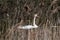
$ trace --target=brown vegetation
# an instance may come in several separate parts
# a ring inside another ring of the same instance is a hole
[[[60,40],[60,1],[58,0],[0,0],[0,40]],[[21,29],[17,29],[18,26],[21,25],[25,25],[32,24],[33,20],[34,14],[38,14],[39,17],[36,19],[36,23],[39,27],[36,29],[25,30]]]

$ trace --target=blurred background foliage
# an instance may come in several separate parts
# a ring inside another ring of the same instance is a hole
[[[50,26],[56,26],[60,26],[60,1],[58,0],[0,0],[0,35],[4,35],[6,33],[7,29],[10,29],[17,24],[21,22],[22,19],[23,21],[23,23],[21,24],[26,25],[34,23],[33,22],[34,14],[38,14],[39,17],[36,19],[36,23],[39,27],[39,29],[42,29],[44,27],[44,23],[46,27],[46,23],[48,27],[49,25],[49,27],[46,28],[50,28]],[[34,30],[34,29],[33,28],[33,30]]]

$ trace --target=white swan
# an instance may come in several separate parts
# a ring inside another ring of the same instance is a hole
[[[19,29],[30,29],[39,27],[35,24],[35,20],[37,16],[37,14],[34,15],[33,25],[28,25],[20,27],[22,26],[18,26]]]

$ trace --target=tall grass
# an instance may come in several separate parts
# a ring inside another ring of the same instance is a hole
[[[59,0],[0,0],[0,40],[59,40],[60,38],[60,4]],[[21,25],[19,26],[31,24],[33,23],[33,20],[34,14],[38,14],[39,17],[36,19],[36,23],[39,27],[36,29],[25,30],[21,29],[17,29],[18,26]]]

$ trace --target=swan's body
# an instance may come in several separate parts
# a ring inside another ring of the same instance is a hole
[[[37,14],[34,15],[33,25],[28,25],[20,27],[22,26],[18,26],[19,29],[30,29],[39,27],[35,24],[35,20],[37,16]]]
[[[35,26],[37,27],[30,25],[25,26],[21,27],[21,26],[17,28],[24,29],[28,29],[37,28],[39,26]]]

